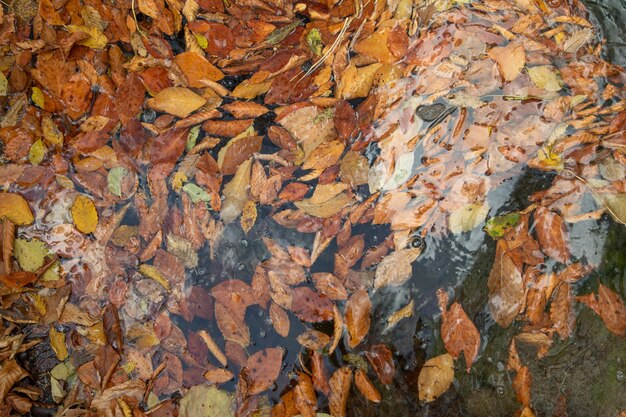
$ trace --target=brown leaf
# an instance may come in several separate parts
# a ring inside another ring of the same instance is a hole
[[[327,346],[330,342],[330,336],[322,332],[312,329],[307,329],[304,333],[300,334],[297,338],[298,343],[307,348],[311,350],[315,350],[322,349]]]
[[[374,283],[374,288],[377,289],[390,285],[398,286],[403,284],[411,278],[412,274],[412,262],[415,261],[421,252],[421,249],[417,248],[399,250],[388,255],[380,262],[376,270],[376,275]]]
[[[223,175],[231,175],[235,173],[240,165],[255,153],[260,151],[262,142],[262,136],[238,136],[229,141],[219,152],[217,162],[220,169]]]
[[[13,359],[6,359],[0,366],[0,401],[4,402],[6,396],[16,382],[29,375],[25,370],[21,368],[19,364]]]
[[[388,385],[392,383],[396,371],[391,350],[385,344],[379,344],[373,346],[364,353],[366,357],[376,373],[382,384]]]
[[[249,345],[250,341],[250,331],[244,320],[245,312],[245,306],[243,312],[244,314],[239,313],[228,308],[219,302],[215,302],[215,318],[224,338],[231,341],[238,343],[245,347]]]
[[[298,373],[298,385],[294,388],[295,394],[295,404],[297,409],[303,417],[315,417],[317,408],[317,400],[311,378],[306,373]]]
[[[286,185],[281,191],[278,196],[281,200],[290,201],[299,201],[303,199],[306,194],[311,190],[311,186],[307,184],[297,182],[293,182]]]
[[[311,371],[311,375],[313,383],[314,388],[319,392],[327,396],[330,392],[330,388],[328,384],[328,379],[324,363],[324,356],[318,351],[316,350],[312,352],[310,365]]]
[[[577,297],[577,300],[584,303],[598,314],[601,318],[609,331],[617,335],[622,336],[626,335],[626,307],[619,295],[603,284],[599,284],[597,299],[593,294]]]
[[[333,302],[328,298],[318,294],[307,287],[297,287],[292,290],[292,302],[291,311],[300,319],[310,323],[333,320]]]
[[[169,87],[163,89],[154,97],[146,101],[146,104],[151,108],[171,114],[180,118],[184,118],[193,112],[197,110],[206,103],[206,99],[198,95],[189,89],[182,87]]]
[[[570,284],[563,282],[558,287],[550,307],[550,318],[554,327],[563,341],[571,335],[575,325],[575,317],[572,308],[573,297],[571,293]]]
[[[330,394],[328,399],[329,403],[330,414],[334,417],[346,417],[346,411],[347,401],[352,381],[352,370],[346,366],[335,371],[329,380]]]
[[[290,321],[287,312],[274,302],[271,302],[269,310],[270,319],[274,328],[278,334],[284,337],[288,336],[290,328]]]
[[[189,87],[200,88],[207,87],[203,80],[218,81],[224,77],[224,75],[221,71],[202,56],[196,52],[188,51],[175,55],[174,60],[186,78]]]
[[[506,251],[506,244],[503,240],[499,240],[497,246],[496,257],[488,279],[489,299],[489,305],[490,311],[495,321],[503,327],[508,327],[515,318],[520,310],[524,299],[525,291],[522,278],[521,271],[510,256]]]
[[[374,385],[367,376],[364,370],[358,368],[355,372],[355,384],[357,388],[361,393],[365,397],[369,400],[375,403],[379,403],[381,400],[381,395]]]
[[[160,164],[173,164],[178,160],[184,151],[188,133],[188,129],[172,129],[154,138],[150,152],[150,162],[155,165]]]
[[[362,341],[369,331],[371,322],[371,311],[372,305],[367,292],[363,289],[359,289],[351,295],[346,304],[345,311],[345,318],[349,336],[349,340],[348,344],[352,349]]]
[[[204,378],[208,381],[217,384],[225,383],[233,379],[234,375],[229,371],[225,369],[221,368],[215,368],[209,370],[204,373]]]
[[[34,273],[26,271],[16,271],[9,274],[4,274],[0,275],[0,281],[6,286],[10,288],[17,289],[21,288],[33,282],[37,279],[37,275]]]
[[[240,101],[233,101],[235,102],[228,103],[221,106],[221,108],[227,111],[233,115],[236,119],[254,118],[262,115],[268,112],[268,109],[264,106],[260,104],[254,102]]]
[[[249,357],[245,365],[249,370],[248,376],[250,381],[250,385],[248,391],[250,395],[258,394],[268,389],[273,385],[279,374],[281,369],[284,350],[280,348],[268,348],[255,353]]]
[[[586,265],[580,262],[574,262],[566,267],[564,270],[557,274],[557,279],[564,282],[573,283],[578,281],[584,277],[592,271],[593,267],[589,265]]]
[[[320,294],[325,295],[332,300],[345,300],[347,297],[347,292],[340,280],[333,275],[329,273],[320,272],[320,273],[312,273],[312,279],[317,290]]]
[[[310,154],[306,161],[303,162],[302,168],[306,170],[323,170],[337,163],[342,155],[345,145],[341,142],[337,140],[324,143],[317,146]]]
[[[8,274],[12,272],[12,265],[11,261],[13,254],[14,245],[15,237],[15,226],[10,220],[3,218],[0,224],[0,257],[3,263],[3,268],[0,272],[3,274]]]
[[[568,244],[568,235],[564,220],[557,214],[543,207],[538,207],[535,213],[535,228],[537,233],[537,237],[541,248],[544,253],[554,259],[560,262],[565,263],[569,262],[570,254]]]
[[[477,357],[480,345],[480,335],[477,328],[467,315],[460,304],[456,302],[452,304],[447,311],[448,295],[442,288],[437,291],[437,297],[439,301],[439,307],[442,313],[442,322],[441,333],[445,348],[454,358],[458,358],[462,352],[465,358],[467,372],[469,372],[473,363]]]
[[[113,304],[109,304],[104,308],[103,323],[106,337],[109,344],[119,352],[122,352],[124,345],[122,331],[117,308]]]
[[[525,406],[530,406],[530,392],[532,381],[532,376],[528,367],[524,366],[518,369],[512,385],[515,391],[518,402]]]
[[[202,124],[202,129],[209,135],[228,137],[232,138],[242,133],[252,125],[254,119],[245,119],[241,120],[208,120]]]

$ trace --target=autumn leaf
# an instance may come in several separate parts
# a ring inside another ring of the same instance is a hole
[[[513,81],[520,74],[526,63],[526,57],[525,50],[523,45],[511,42],[504,47],[493,47],[488,53],[489,57],[496,62],[500,73],[505,81]]]
[[[318,294],[307,287],[297,287],[292,290],[293,296],[291,310],[297,317],[307,322],[318,322],[331,320],[333,317],[333,302],[328,298]]]
[[[480,345],[480,334],[474,324],[469,318],[459,303],[455,302],[447,310],[448,299],[448,295],[442,288],[437,291],[437,297],[439,301],[439,307],[442,313],[442,320],[441,333],[445,348],[454,358],[458,358],[462,352],[465,358],[467,372],[469,372],[473,363],[477,357]]]
[[[71,208],[71,212],[72,218],[77,229],[81,232],[85,234],[93,233],[95,231],[98,224],[98,214],[92,200],[85,196],[80,195],[76,197]]]
[[[162,89],[155,97],[147,100],[146,104],[154,109],[171,114],[180,118],[184,118],[193,112],[197,110],[206,103],[206,100],[189,89],[182,87],[170,87]]]
[[[530,393],[532,381],[532,376],[528,367],[524,366],[518,369],[512,385],[515,391],[518,402],[525,406],[530,406]]]
[[[282,348],[268,348],[257,352],[248,358],[245,366],[249,371],[248,378],[250,382],[248,389],[248,393],[252,395],[260,393],[270,388],[274,383],[280,372],[282,364],[282,360],[284,352]]]
[[[336,370],[331,377],[329,381],[330,390],[329,399],[328,397],[330,412],[333,417],[345,417],[346,413],[347,401],[352,381],[352,370],[347,366]]]
[[[371,320],[371,312],[372,304],[366,291],[362,289],[359,289],[351,295],[346,304],[345,311],[345,320],[348,331],[349,337],[348,345],[352,348],[358,345],[362,341],[369,331]]]
[[[8,359],[3,361],[0,365],[0,401],[4,401],[8,393],[12,388],[16,382],[20,380],[29,375],[14,359]]]
[[[269,313],[270,318],[273,326],[277,333],[283,337],[287,337],[289,333],[290,327],[290,322],[288,314],[280,306],[273,302],[271,302]]]
[[[367,376],[364,370],[358,368],[354,373],[355,385],[361,394],[366,398],[371,401],[378,404],[381,400],[381,394]]]
[[[617,335],[622,336],[626,335],[626,306],[620,296],[608,287],[600,283],[597,295],[592,294],[577,297],[577,300],[584,303],[600,316],[608,330]]]
[[[59,361],[64,361],[68,356],[68,352],[65,341],[65,334],[56,330],[52,325],[49,332],[50,344],[55,353],[56,356]]]
[[[506,244],[501,239],[497,244],[496,258],[492,267],[487,283],[489,291],[489,309],[495,321],[503,327],[508,327],[515,318],[520,310],[524,299],[525,290],[524,289],[521,271],[510,256],[506,252]]]
[[[411,278],[412,274],[412,262],[415,261],[422,251],[421,248],[411,248],[399,250],[385,257],[379,264],[376,270],[376,274],[374,282],[374,289],[378,289],[389,285],[398,286],[403,284]]]
[[[0,218],[5,217],[14,224],[19,226],[32,224],[34,220],[34,217],[30,208],[26,200],[20,195],[12,193],[0,193]]]
[[[2,218],[0,221],[0,252],[3,268],[1,271],[6,274],[11,273],[12,269],[11,261],[14,252],[15,230],[15,225],[11,221],[6,218]]]
[[[26,271],[15,271],[8,274],[0,274],[0,281],[6,286],[10,288],[17,289],[21,288],[33,282],[37,279],[37,275],[34,273]]]
[[[433,401],[447,391],[454,379],[453,358],[448,353],[432,358],[425,362],[420,372],[418,379],[418,391],[420,401],[430,402]]]
[[[567,229],[564,221],[561,216],[543,207],[538,207],[535,212],[535,228],[538,240],[542,250],[545,254],[558,261],[566,264],[570,258]]]
[[[234,395],[220,389],[212,385],[204,385],[202,384],[191,387],[185,396],[180,399],[180,417],[234,417]]]

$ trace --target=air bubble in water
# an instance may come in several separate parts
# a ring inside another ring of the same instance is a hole
[[[624,381],[626,377],[626,376],[624,372],[625,371],[619,370],[616,373],[616,377],[618,381]]]
[[[505,390],[503,386],[497,386],[496,388],[496,392],[498,396],[503,396],[505,394]]]

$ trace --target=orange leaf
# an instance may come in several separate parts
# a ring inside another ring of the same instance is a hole
[[[523,366],[518,370],[513,382],[512,386],[516,393],[517,400],[524,406],[530,406],[530,392],[532,380],[532,376],[527,366]]]
[[[456,302],[447,310],[448,294],[442,289],[438,289],[437,294],[439,302],[439,307],[442,313],[442,320],[441,333],[445,348],[455,359],[463,352],[465,359],[467,371],[469,372],[473,363],[477,357],[480,345],[480,335],[476,327],[467,315],[460,304]]]
[[[0,269],[4,274],[9,274],[12,269],[11,259],[13,255],[14,244],[15,238],[15,225],[9,220],[4,217],[0,223],[0,258],[3,263],[3,269]]]
[[[367,374],[361,369],[357,369],[355,373],[355,384],[357,388],[361,393],[364,396],[369,400],[373,402],[377,403],[381,401],[381,395],[374,385],[367,376]]]
[[[346,406],[352,380],[352,372],[350,368],[346,366],[335,371],[331,377],[329,383],[330,389],[329,402],[330,414],[334,417],[346,417]]]
[[[550,318],[554,327],[561,338],[563,340],[569,337],[573,330],[575,323],[575,319],[572,308],[573,297],[568,283],[564,282],[557,288],[556,293],[550,307]]]
[[[295,388],[295,404],[297,409],[303,417],[316,417],[317,401],[311,378],[306,373],[299,373],[298,378],[298,384]]]
[[[491,59],[495,61],[501,74],[505,81],[512,81],[520,74],[526,63],[526,56],[524,46],[520,44],[510,43],[504,47],[495,47],[490,50],[488,54]]]
[[[188,86],[195,88],[201,88],[206,87],[202,80],[219,81],[225,76],[221,71],[202,56],[196,52],[190,51],[178,54],[174,57],[174,61],[181,70],[187,80]]]
[[[568,245],[568,238],[567,231],[564,220],[557,214],[543,207],[538,207],[535,213],[535,227],[538,240],[542,250],[545,254],[558,261],[564,263],[569,262],[570,256]]]
[[[33,282],[37,279],[37,275],[35,273],[24,271],[17,271],[9,274],[0,275],[0,281],[5,285],[10,288],[14,289],[18,289],[23,287]]]
[[[332,300],[345,300],[347,297],[347,292],[341,281],[332,274],[328,273],[313,273],[312,278],[316,288],[320,294],[325,295]]]
[[[395,375],[395,366],[391,350],[385,344],[373,345],[369,350],[364,353],[366,357],[376,373],[381,382],[386,385],[391,384]]]
[[[371,321],[371,311],[372,305],[367,292],[363,289],[359,289],[351,295],[346,304],[345,311],[345,318],[349,336],[349,345],[352,349],[359,344],[367,334],[369,330]]]
[[[283,337],[287,337],[289,333],[290,327],[290,323],[288,314],[280,306],[273,302],[271,302],[269,313],[272,324],[277,333]]]

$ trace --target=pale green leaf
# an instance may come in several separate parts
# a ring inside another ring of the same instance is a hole
[[[189,132],[186,143],[186,151],[188,152],[192,149],[193,149],[196,144],[197,139],[199,135],[200,129],[200,125],[195,125],[197,126],[192,127]]]
[[[122,167],[114,167],[109,171],[107,179],[108,184],[108,188],[111,193],[116,196],[121,197],[122,192],[121,189],[121,184],[122,180],[126,173],[126,169]]]
[[[50,252],[43,242],[37,239],[28,240],[21,238],[15,239],[14,248],[14,256],[17,260],[21,269],[30,272],[35,272],[44,265],[45,259]]]
[[[180,401],[180,408],[179,417],[234,417],[234,395],[220,389],[211,385],[196,385],[189,389],[187,393]]]
[[[483,222],[487,215],[489,210],[488,202],[483,204],[469,204],[453,211],[450,215],[449,222],[450,231],[454,234],[459,234],[464,232],[468,232],[476,228],[479,224]]]
[[[316,28],[314,28],[307,34],[306,38],[307,44],[312,52],[316,55],[321,56],[324,45],[320,31]]]
[[[493,238],[497,239],[503,237],[506,230],[517,225],[521,217],[519,213],[509,213],[504,215],[491,218],[487,223],[485,227],[485,231]]]
[[[186,183],[181,189],[186,192],[190,197],[194,204],[200,201],[210,202],[210,196],[204,189],[193,183]]]

